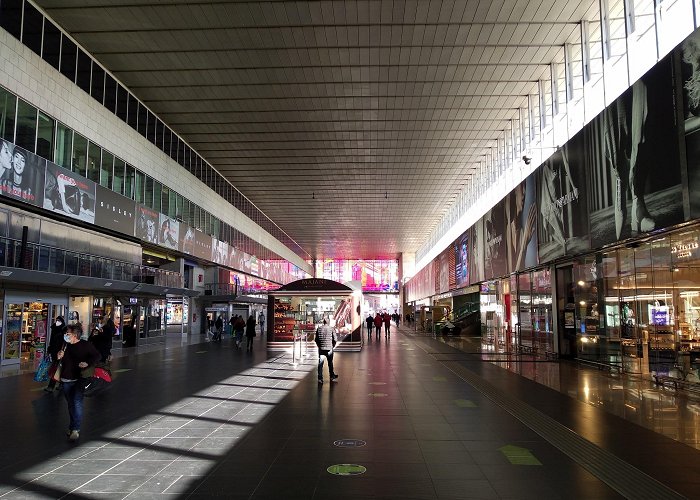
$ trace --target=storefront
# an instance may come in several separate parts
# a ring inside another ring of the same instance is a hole
[[[56,317],[60,315],[65,316],[68,303],[68,296],[59,294],[41,294],[12,291],[6,291],[4,297],[0,296],[0,336],[2,346],[1,361],[2,365],[9,365],[32,362],[38,363],[44,355],[46,343],[49,339],[50,325]]]
[[[299,337],[310,338],[325,318],[337,332],[343,346],[341,350],[361,350],[361,331],[360,305],[362,297],[361,291],[354,291],[348,286],[329,280],[313,278],[296,281],[284,286],[268,295],[268,316],[272,315],[268,328],[268,350],[288,349]]]
[[[166,307],[166,325],[180,325],[188,323],[189,307],[189,302],[186,298],[184,301],[181,299],[168,299]]]

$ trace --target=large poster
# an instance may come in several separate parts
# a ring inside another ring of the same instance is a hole
[[[509,272],[514,272],[535,266],[538,262],[537,255],[537,210],[535,180],[536,175],[532,174],[507,195],[505,202],[507,262],[507,268]]]
[[[141,205],[136,205],[136,211],[135,236],[140,239],[154,244],[158,244],[158,239],[159,213],[151,209]]]
[[[468,237],[469,247],[470,251],[468,255],[469,271],[470,283],[475,284],[485,280],[484,260],[484,235],[483,216],[468,230]]]
[[[485,275],[486,279],[501,277],[507,274],[506,261],[505,225],[504,202],[503,198],[487,212],[483,218],[484,244],[484,255]]]
[[[44,192],[43,208],[50,210],[56,213],[90,223],[95,223],[95,183],[75,173],[69,171],[51,162],[47,162]]]
[[[158,241],[160,245],[175,250],[177,250],[179,246],[179,222],[175,219],[167,216],[167,215],[160,213],[159,216],[159,224]]]
[[[588,166],[591,244],[596,247],[682,222],[684,218],[682,196],[678,133],[673,84],[671,58],[667,57],[656,65],[587,126],[600,132],[586,136],[592,140],[587,144],[588,156],[597,160]]]
[[[455,283],[457,287],[467,286],[470,282],[469,263],[469,230],[467,230],[454,242],[455,266]],[[450,266],[447,262],[441,262],[441,266]],[[445,255],[445,261],[447,261],[447,255]]]
[[[7,141],[0,140],[0,195],[16,199],[37,206],[43,206],[43,195],[45,179],[46,160]]]
[[[212,249],[211,260],[216,263],[221,265],[228,266],[229,264],[229,253],[228,244],[224,242],[214,238],[212,244]]]
[[[193,228],[181,222],[179,229],[179,248],[181,252],[191,255],[194,255],[195,241],[195,233]]]
[[[562,256],[582,253],[589,249],[588,222],[584,151],[584,132],[576,135],[563,147],[557,151],[538,169],[537,178],[539,197],[539,209],[537,237],[539,246],[539,262],[547,262]],[[591,125],[587,125],[585,131],[590,132]]]
[[[109,189],[98,185],[96,188],[95,224],[99,226],[132,236],[134,235],[135,217],[135,202]]]
[[[212,256],[212,242],[213,238],[201,231],[195,229],[194,250],[194,255],[202,259],[210,260]]]
[[[700,218],[700,30],[697,30],[682,43],[681,48],[683,96],[684,127],[686,147],[688,175],[688,187],[690,206],[690,219]]]

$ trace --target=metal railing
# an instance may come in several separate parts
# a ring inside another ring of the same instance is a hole
[[[67,250],[28,242],[23,250],[21,241],[13,239],[0,237],[0,266],[61,274],[152,284],[165,287],[183,288],[183,277],[180,273],[121,261],[104,257]]]
[[[259,288],[249,287],[244,287],[236,284],[224,283],[209,283],[205,285],[205,295],[213,295],[220,296],[228,295],[235,296],[246,295],[267,294],[271,290],[264,290]]]

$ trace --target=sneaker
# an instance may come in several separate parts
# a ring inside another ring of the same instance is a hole
[[[79,438],[79,431],[77,430],[73,430],[70,432],[69,439],[71,441],[77,441]]]
[[[331,377],[332,382],[333,381],[337,379],[338,379],[338,375],[337,374],[333,374]]]
[[[319,384],[323,384],[323,379],[321,378],[319,378],[318,381]]]

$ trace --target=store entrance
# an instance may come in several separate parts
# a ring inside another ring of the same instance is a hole
[[[65,304],[53,304],[49,302],[23,302],[9,300],[6,305],[5,332],[2,345],[2,365],[9,365],[32,362],[38,362],[43,358],[49,338],[50,324],[57,316],[65,314]]]

